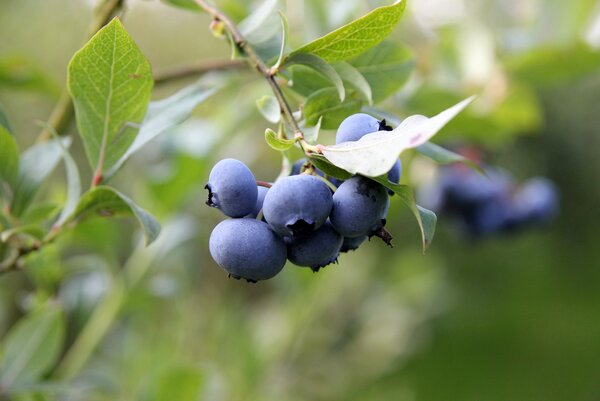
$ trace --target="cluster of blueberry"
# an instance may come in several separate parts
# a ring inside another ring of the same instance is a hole
[[[258,181],[246,165],[236,159],[225,159],[218,162],[211,171],[206,188],[209,192],[207,204],[220,210],[231,219],[224,220],[214,228],[209,241],[209,250],[216,263],[232,277],[254,282],[271,278],[281,271],[287,260],[296,265],[310,268],[315,271],[337,260],[340,253],[356,249],[368,238],[374,235],[387,237],[383,228],[389,205],[389,194],[387,189],[379,183],[358,175],[343,181],[328,177],[305,160],[296,162],[290,175],[279,179],[272,185]],[[364,113],[349,116],[339,127],[336,136],[336,143],[355,141],[368,133],[392,129],[384,123]],[[387,175],[389,180],[398,184],[401,174],[401,165],[399,159]]]
[[[509,174],[498,169],[486,168],[483,175],[461,164],[453,164],[439,169],[438,177],[434,182],[419,189],[419,203],[438,212],[453,216],[460,222],[469,236],[478,237],[507,232],[514,232],[529,227],[541,225],[549,222],[557,215],[559,206],[558,193],[553,183],[546,178],[536,177],[528,180],[520,185],[516,185]]]

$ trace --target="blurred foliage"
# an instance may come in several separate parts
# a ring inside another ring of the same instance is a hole
[[[594,317],[600,298],[599,246],[600,162],[598,158],[600,114],[599,12],[596,1],[433,0],[407,2],[407,12],[380,54],[364,54],[348,61],[369,79],[377,108],[402,118],[414,113],[432,115],[475,92],[479,99],[441,133],[438,142],[479,144],[484,151],[486,162],[502,166],[521,179],[539,174],[552,178],[561,190],[561,218],[548,229],[470,243],[457,235],[451,222],[443,221],[426,256],[421,253],[418,227],[397,196],[393,197],[387,224],[395,238],[393,250],[374,240],[317,274],[289,265],[274,279],[254,286],[228,279],[208,255],[208,235],[221,216],[204,205],[204,186],[210,166],[225,156],[247,161],[258,178],[272,182],[280,172],[281,161],[263,141],[266,123],[254,101],[271,93],[267,85],[250,72],[222,72],[224,88],[196,108],[191,119],[144,146],[144,152],[133,155],[111,184],[153,213],[164,227],[156,242],[144,249],[142,234],[133,220],[91,218],[26,260],[23,271],[0,276],[0,394],[8,383],[14,392],[4,398],[18,400],[482,400],[593,400],[600,397],[600,325]],[[83,44],[85,19],[91,16],[91,2],[64,0],[3,0],[0,4],[0,36],[0,70],[0,124],[8,120],[20,149],[29,149],[39,129],[33,122],[46,118],[74,51]],[[207,31],[208,16],[175,8],[160,1],[130,1],[123,21],[155,71],[199,59],[227,58],[227,47]],[[376,0],[327,1],[288,1],[284,10],[290,25],[290,48],[296,48],[388,2]],[[67,195],[61,166],[34,194],[37,202],[20,216],[23,223],[40,224],[55,214]],[[417,184],[428,174],[427,161],[415,152],[404,155],[404,183]],[[243,20],[258,3],[226,0],[217,3],[237,21]],[[393,77],[394,85],[377,85],[382,70],[369,71],[369,62],[402,66]],[[329,83],[315,86],[289,86],[285,92],[297,105]],[[175,93],[190,80],[159,85],[152,96],[159,100]],[[79,166],[86,166],[83,146],[77,137],[70,149]],[[293,83],[295,74],[310,74],[315,83],[321,76],[297,65],[286,75]],[[333,144],[333,131],[323,130],[318,141]],[[350,88],[346,100],[364,99]],[[83,183],[89,182],[93,171],[83,170]],[[327,88],[334,100],[338,91]]]

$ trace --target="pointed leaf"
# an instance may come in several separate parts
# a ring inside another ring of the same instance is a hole
[[[341,180],[345,180],[351,178],[353,175],[344,170],[330,163],[327,159],[322,156],[314,154],[310,156],[310,160],[318,169],[322,171],[327,175]]]
[[[108,172],[107,177],[113,176],[131,156],[149,142],[169,129],[183,122],[189,118],[194,108],[207,99],[223,86],[224,83],[212,76],[207,76],[190,85],[185,87],[174,94],[164,99],[154,101],[149,104],[147,113],[143,123],[140,128],[139,132],[132,144]]]
[[[119,20],[115,18],[93,36],[85,46],[75,54],[69,65],[68,78],[68,88],[74,103],[78,127],[83,140],[88,159],[93,169],[101,168],[101,172],[108,171],[126,152],[135,139],[137,131],[134,125],[141,122],[146,112],[152,90],[153,82],[150,66]]]
[[[18,178],[19,168],[19,150],[14,138],[4,126],[0,125],[0,193],[2,193],[3,188],[2,187],[5,182],[9,187],[14,188]]]
[[[134,215],[137,219],[143,229],[146,245],[148,245],[156,239],[160,232],[160,225],[157,220],[146,211],[140,207],[127,197],[114,189],[106,186],[98,186],[85,193],[81,198],[74,213],[69,217],[68,221],[83,219],[91,215],[96,214],[103,216],[122,215]]]
[[[289,35],[289,26],[288,21],[284,14],[280,10],[279,14],[281,22],[282,28],[282,37],[279,55],[277,60],[275,64],[274,64],[272,68],[275,72],[279,69],[284,59],[286,49]]]
[[[263,96],[256,101],[256,105],[263,116],[266,120],[274,124],[278,123],[281,118],[281,109],[275,97],[273,96]]]
[[[4,345],[4,351],[0,364],[0,386],[9,389],[14,385],[18,385],[35,382],[54,366],[60,355],[64,340],[65,332],[65,325],[62,311],[56,307],[50,306],[29,315],[20,320],[7,334]]]
[[[251,43],[261,43],[266,41],[272,37],[277,33],[277,27],[275,19],[277,6],[279,5],[279,0],[266,0],[247,17],[238,24],[238,28],[244,37]]]
[[[319,117],[319,118],[317,122],[314,126],[310,127],[306,126],[304,123],[301,127],[304,136],[304,140],[311,144],[315,144],[317,140],[320,132],[323,117]]]
[[[65,147],[61,145],[62,156],[64,161],[67,179],[67,195],[65,204],[60,215],[54,225],[56,227],[61,226],[75,210],[81,196],[81,181],[77,165],[69,152]]]
[[[432,137],[449,121],[468,105],[475,97],[471,97],[459,103],[431,118],[419,115],[415,115],[407,118],[394,131],[381,131],[365,135],[357,141],[346,142],[330,146],[319,146],[320,152],[333,164],[351,173],[360,174],[371,177],[377,177],[383,175],[389,171],[397,160],[400,153],[406,149],[418,147],[426,142]]]
[[[340,101],[344,101],[345,95],[345,89],[342,80],[336,70],[328,63],[316,55],[299,53],[288,58],[285,63],[285,66],[299,65],[303,65],[313,69],[327,78],[334,86],[338,92]]]
[[[2,105],[0,103],[0,126],[5,128],[9,133],[12,132],[12,128],[10,122],[4,109]]]
[[[15,188],[13,200],[11,209],[13,214],[18,217],[28,208],[42,182],[50,175],[60,160],[62,153],[62,146],[69,147],[71,142],[70,138],[63,138],[59,141],[55,140],[37,144],[26,150],[21,156],[21,160],[19,170],[19,178]]]
[[[345,82],[358,91],[369,105],[372,105],[373,101],[371,88],[369,83],[361,73],[355,68],[350,64],[346,62],[338,62],[332,65],[344,82]]]
[[[380,7],[366,15],[336,30],[297,49],[291,53],[292,55],[302,53],[311,53],[320,57],[329,62],[341,61],[349,59],[376,45],[389,35],[405,11],[406,0],[398,0],[393,5]]]
[[[315,125],[321,117],[322,123],[321,128],[326,129],[333,129],[337,128],[343,119],[349,115],[358,112],[361,107],[361,101],[356,99],[348,98],[343,102],[340,102],[336,89],[332,88],[323,88],[310,96],[306,101],[303,110],[307,125]]]
[[[192,11],[200,11],[202,10],[194,0],[161,0],[164,2],[173,6],[181,8]]]
[[[387,178],[387,176],[379,176],[372,179],[380,183],[394,192],[409,208],[417,220],[421,231],[423,250],[424,253],[431,243],[434,237],[437,220],[435,213],[416,204],[413,190],[409,186],[392,183]]]
[[[294,139],[289,139],[279,138],[276,132],[270,129],[266,129],[265,134],[265,139],[268,145],[275,150],[280,151],[284,151],[290,149],[294,145],[295,141]]]
[[[369,84],[372,92],[373,103],[379,103],[395,93],[407,82],[415,65],[415,61],[410,49],[395,42],[385,41],[349,61],[364,77]]]

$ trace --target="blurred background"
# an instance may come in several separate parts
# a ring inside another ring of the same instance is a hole
[[[96,219],[82,224],[48,248],[28,259],[25,270],[0,277],[0,339],[28,311],[50,300],[64,310],[66,337],[60,346],[61,362],[45,375],[45,385],[24,387],[15,400],[400,400],[413,401],[600,400],[600,246],[600,157],[600,3],[590,0],[412,0],[392,39],[406,46],[410,66],[397,91],[377,107],[400,118],[416,113],[433,115],[475,92],[477,101],[439,134],[433,142],[477,145],[485,163],[503,167],[519,181],[542,175],[554,180],[561,193],[561,216],[548,227],[475,240],[462,236],[453,221],[440,216],[436,238],[426,254],[422,255],[418,227],[412,215],[396,196],[392,199],[387,229],[395,236],[393,250],[374,239],[316,274],[289,264],[275,279],[253,285],[229,279],[208,254],[208,235],[223,216],[205,205],[204,186],[212,164],[224,157],[241,158],[261,180],[273,181],[280,172],[281,157],[264,144],[263,133],[268,124],[256,108],[255,100],[269,92],[268,85],[249,69],[224,74],[226,86],[196,109],[190,120],[146,146],[111,183],[160,219],[165,231],[157,242],[145,250],[133,220]],[[35,121],[46,120],[66,80],[66,67],[74,52],[83,45],[94,4],[92,0],[0,0],[0,103],[9,117],[21,149],[32,145],[40,128]],[[175,8],[157,0],[129,0],[122,20],[157,74],[200,60],[225,60],[231,55],[227,43],[210,35],[207,15]],[[292,49],[389,2],[360,0],[289,0],[281,6],[289,20]],[[421,155],[405,153],[403,183],[417,186],[434,167]],[[64,170],[59,168],[37,196],[39,204],[59,204],[65,197]],[[242,20],[257,3],[231,0],[217,2],[233,19]],[[164,98],[197,78],[155,84],[154,99]],[[78,137],[71,149],[86,183],[92,178]],[[323,131],[320,143],[332,143],[334,131]]]

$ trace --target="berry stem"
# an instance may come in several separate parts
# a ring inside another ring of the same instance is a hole
[[[267,81],[271,88],[280,106],[283,117],[291,128],[294,136],[299,139],[299,144],[306,153],[306,142],[304,142],[304,136],[296,120],[293,115],[291,108],[284,95],[281,88],[275,79],[275,72],[266,66],[264,62],[249,43],[236,26],[228,17],[215,7],[209,4],[204,0],[194,0],[198,5],[215,19],[222,22],[231,35],[235,44],[243,51],[248,58],[250,63]]]
[[[264,181],[258,180],[256,180],[257,187],[258,186],[263,186],[261,187],[271,188],[272,186],[272,184]]]

